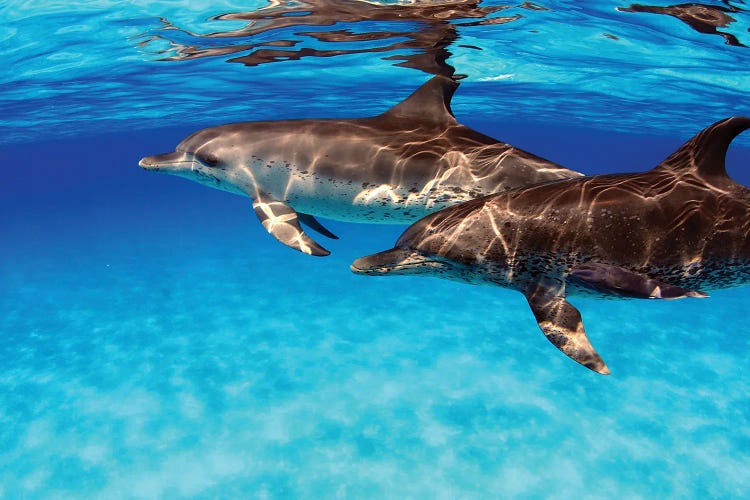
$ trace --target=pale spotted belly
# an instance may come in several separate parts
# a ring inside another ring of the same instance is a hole
[[[342,221],[389,224],[409,224],[431,213],[456,204],[473,199],[473,194],[460,188],[440,189],[428,189],[387,184],[356,183],[348,181],[338,181],[331,179],[315,179],[311,182],[292,184],[283,193],[284,200],[297,211],[314,215]]]
[[[237,174],[232,181],[243,191],[250,193],[257,189],[278,200],[286,203],[299,212],[343,221],[358,222],[405,224],[411,223],[435,211],[491,193],[487,192],[474,183],[468,186],[457,185],[451,179],[438,176],[427,180],[413,177],[385,183],[373,182],[367,179],[366,168],[361,171],[344,170],[340,176],[326,176],[311,167],[279,159],[271,160],[255,157],[248,166],[237,170]]]

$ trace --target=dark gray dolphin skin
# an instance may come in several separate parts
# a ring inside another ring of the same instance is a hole
[[[716,28],[726,28],[737,20],[728,14],[740,12],[744,10],[729,4],[726,0],[724,6],[696,3],[689,3],[666,6],[658,6],[633,4],[628,7],[617,7],[616,10],[623,12],[639,12],[670,15],[685,23],[699,33],[720,35],[724,38],[727,45],[744,47],[745,45],[740,42],[735,35],[727,32],[720,31]]]
[[[283,243],[307,254],[322,256],[330,253],[305,234],[299,222],[329,237],[334,237],[313,216],[321,216],[344,221],[385,223],[412,223],[427,214],[454,204],[492,193],[544,181],[581,176],[575,172],[482,134],[458,123],[450,110],[450,101],[458,84],[451,79],[437,75],[404,101],[379,116],[359,119],[312,119],[238,123],[203,129],[189,136],[171,153],[143,158],[139,165],[145,169],[179,175],[213,187],[252,198],[254,210],[266,230]]]
[[[587,339],[579,311],[566,300],[568,295],[587,294],[612,298],[660,298],[707,297],[705,291],[745,284],[750,281],[750,190],[727,177],[724,158],[731,140],[750,126],[749,118],[733,117],[707,127],[654,169],[638,174],[597,175],[546,183],[493,195],[451,207],[425,217],[405,230],[393,249],[356,260],[351,267],[352,272],[369,275],[428,275],[471,283],[495,285],[514,289],[524,293],[543,333],[561,351],[579,363],[604,375],[610,371]]]

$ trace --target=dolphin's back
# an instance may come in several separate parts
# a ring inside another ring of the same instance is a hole
[[[540,272],[568,272],[582,262],[594,261],[662,277],[672,283],[691,288],[719,288],[747,281],[750,256],[750,190],[728,179],[724,167],[724,155],[731,138],[750,125],[750,120],[729,119],[709,127],[652,170],[636,174],[599,175],[551,182],[488,196],[429,216],[408,229],[399,241],[402,246],[418,242],[422,249],[462,261],[488,261],[519,266],[535,259]]]

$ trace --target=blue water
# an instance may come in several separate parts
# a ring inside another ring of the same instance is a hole
[[[316,26],[279,27],[241,36],[199,36],[242,29],[246,22],[208,18],[221,14],[267,8],[267,2],[135,2],[11,2],[0,7],[0,149],[3,159],[0,210],[0,498],[233,497],[291,498],[684,497],[742,497],[750,494],[750,386],[746,324],[747,287],[717,292],[704,301],[604,301],[577,299],[590,338],[613,372],[608,378],[592,373],[566,358],[543,338],[522,295],[508,290],[418,278],[373,279],[352,275],[348,268],[354,258],[390,247],[404,228],[325,221],[342,239],[327,244],[333,255],[314,259],[278,244],[259,225],[247,200],[181,179],[142,171],[136,164],[142,156],[171,150],[185,135],[201,127],[239,120],[373,115],[394,104],[430,77],[429,68],[396,66],[404,58],[429,51],[404,32],[446,29],[440,23],[367,19]],[[518,18],[474,25],[468,17],[446,21],[459,37],[448,45],[448,63],[464,78],[452,106],[461,123],[585,173],[646,170],[702,128],[726,116],[750,113],[749,49],[694,30],[674,16],[616,11],[624,2],[558,2],[538,4],[550,10],[510,7],[478,19]],[[225,62],[259,49],[190,58],[177,56],[177,44],[198,48],[260,45],[284,50],[339,50],[353,53],[281,57],[251,65]],[[728,167],[734,178],[750,186],[750,135],[732,145]],[[750,14],[738,10],[724,31],[750,46]],[[368,41],[321,42],[320,33],[370,34]],[[744,9],[742,2],[706,2],[711,5]],[[292,49],[271,44],[293,39]],[[311,16],[290,10],[293,21]]]

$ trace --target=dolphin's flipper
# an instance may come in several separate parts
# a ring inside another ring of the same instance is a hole
[[[606,375],[610,373],[607,366],[588,340],[582,322],[580,312],[562,296],[547,288],[540,285],[526,293],[527,300],[541,329],[549,341],[565,354],[577,362],[596,372]]]
[[[340,239],[336,235],[331,232],[326,228],[313,216],[308,214],[297,212],[297,214],[299,221],[320,234],[332,239]]]
[[[652,279],[645,275],[633,272],[622,267],[599,263],[588,263],[577,266],[569,275],[577,283],[601,293],[624,297],[674,299],[689,297],[704,298],[709,296],[703,292],[682,288]]]
[[[298,215],[294,209],[282,202],[260,195],[254,201],[253,208],[264,228],[281,243],[307,254],[317,256],[326,256],[331,253],[306,235],[300,225]]]

